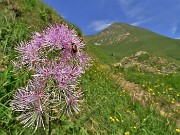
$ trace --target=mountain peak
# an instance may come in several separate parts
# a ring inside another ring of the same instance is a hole
[[[132,26],[128,24],[123,22],[116,22],[112,24],[109,26],[112,27],[110,26],[115,27],[128,26]]]
[[[108,44],[108,45],[120,43],[132,43],[140,41],[148,40],[152,38],[152,37],[157,39],[158,38],[165,38],[164,36],[157,34],[149,30],[135,26],[121,22],[117,22],[112,24],[111,25],[100,32],[90,37],[95,39],[92,40],[98,42],[98,44]]]
[[[132,31],[133,29],[137,29],[136,27],[125,23],[117,22],[112,24],[108,27],[97,34],[93,36],[96,39],[92,41],[95,41],[99,43],[97,44],[106,44],[110,45],[114,43],[123,41],[124,40],[128,39],[129,36],[130,38],[131,39],[126,42],[136,42],[137,40],[136,36],[134,35]]]
[[[94,44],[99,46],[108,52],[109,54],[117,59],[121,59],[138,51],[143,50],[141,51],[146,51],[150,53],[154,53],[158,55],[159,56],[165,56],[173,58],[174,60],[178,60],[180,59],[179,55],[180,47],[180,42],[177,40],[166,37],[155,33],[149,30],[121,22],[116,22],[118,23],[114,23],[105,29],[98,33],[94,35],[90,36],[87,37],[89,42],[94,43]]]
[[[118,22],[111,24],[111,25],[100,32],[101,33],[105,31],[112,31],[112,30],[114,31],[123,30],[121,29],[125,28],[129,26],[130,28],[131,25],[125,23],[119,22]],[[132,27],[133,27],[133,26],[132,25]]]

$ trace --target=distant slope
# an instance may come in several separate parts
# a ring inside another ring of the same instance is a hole
[[[138,69],[139,71],[150,72],[156,74],[169,74],[174,73],[179,70],[179,68],[175,63],[171,63],[160,57],[155,56],[143,51],[138,51],[140,52],[136,52],[136,54],[132,55],[129,57],[125,57],[119,62],[113,65],[118,68],[129,69]]]
[[[114,57],[118,60],[122,59],[124,57],[129,56],[133,54],[138,51],[146,51],[153,54],[164,57],[179,64],[180,64],[180,40],[173,39],[160,35],[148,30],[138,27],[123,23],[115,23],[110,26],[102,31],[95,35],[89,36],[86,37],[88,42],[89,42],[96,45],[104,50],[109,56],[113,56]]]

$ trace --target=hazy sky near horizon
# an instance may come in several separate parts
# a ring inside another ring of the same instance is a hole
[[[41,0],[45,3],[59,13],[65,20],[70,22],[74,24],[80,28],[85,35],[89,35],[94,34],[102,30],[110,25],[115,22],[122,22],[126,23],[145,28],[165,36],[167,36],[172,38],[176,38],[180,39],[180,0]]]

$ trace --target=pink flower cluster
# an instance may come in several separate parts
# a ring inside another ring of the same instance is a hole
[[[89,64],[90,59],[87,54],[83,52],[84,44],[81,37],[79,37],[74,29],[70,29],[67,25],[58,23],[54,25],[51,25],[47,28],[41,33],[36,32],[32,35],[32,39],[28,42],[22,42],[16,49],[19,54],[17,58],[16,67],[20,68],[24,67],[30,72],[32,76],[32,80],[29,81],[26,88],[21,88],[15,92],[11,105],[14,111],[18,111],[23,113],[19,117],[22,123],[29,127],[35,127],[35,129],[40,126],[46,127],[43,118],[45,117],[43,116],[54,117],[49,115],[50,110],[54,112],[51,114],[58,113],[63,113],[70,114],[73,112],[79,112],[79,103],[81,103],[82,92],[80,90],[77,85],[79,81],[79,78]]]

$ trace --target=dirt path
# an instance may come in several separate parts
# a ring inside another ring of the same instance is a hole
[[[180,103],[176,102],[172,105],[171,104],[170,108],[166,108],[166,106],[160,106],[160,103],[154,99],[151,93],[144,91],[139,85],[134,83],[134,82],[127,81],[122,75],[118,74],[117,74],[110,72],[110,76],[114,79],[121,88],[129,92],[130,97],[131,95],[132,100],[137,100],[141,102],[143,106],[144,105],[148,104],[149,106],[150,104],[154,104],[156,108],[156,110],[160,112],[160,114],[166,117],[172,117],[174,114],[173,110],[176,109],[180,109]],[[107,71],[111,71],[109,66],[105,65],[101,65],[100,67],[104,70]],[[176,118],[176,124],[177,128],[180,128],[180,117]],[[179,112],[178,115],[180,115]]]
[[[154,100],[151,94],[152,93],[149,93],[143,90],[139,85],[132,82],[127,81],[122,75],[113,74],[111,75],[114,80],[120,85],[120,87],[128,91],[130,96],[132,97],[132,100],[137,100],[141,102],[143,104],[141,105],[150,104],[155,104],[156,108],[156,110],[160,112],[160,114],[167,117],[171,117],[173,115],[173,111],[171,111],[175,109],[173,108],[179,108],[180,103],[177,102],[171,106],[171,109],[166,109],[165,107],[161,107],[158,102]],[[176,124],[177,128],[180,128],[180,118],[177,118],[176,120]]]
[[[120,75],[114,74],[112,74],[112,78],[120,85],[120,87],[128,91],[131,97],[133,97],[138,100],[140,100],[138,101],[142,100],[145,95],[148,95],[146,94],[145,94],[144,90],[140,88],[137,84],[127,81],[125,78]]]

